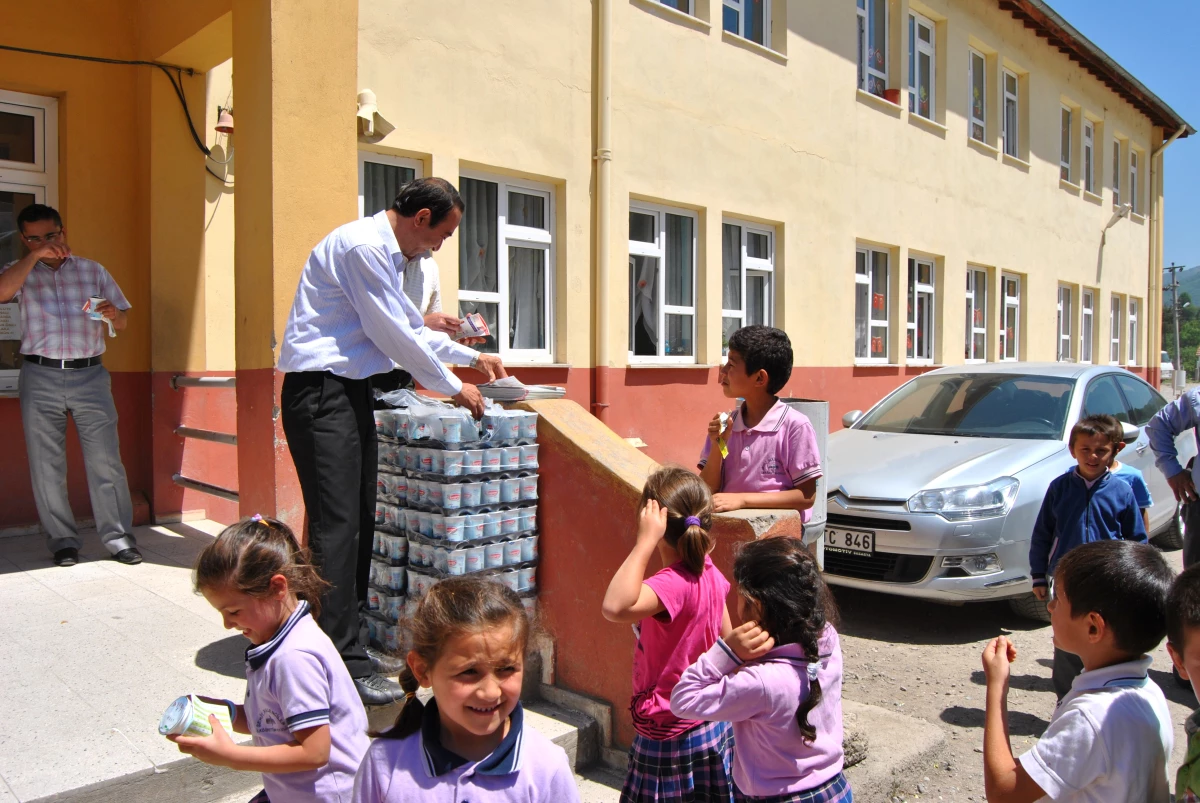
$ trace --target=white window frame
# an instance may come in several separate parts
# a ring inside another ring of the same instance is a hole
[[[1074,110],[1063,103],[1060,107],[1060,179],[1071,183],[1072,177],[1072,149]],[[1065,132],[1062,129],[1065,123]]]
[[[1083,176],[1082,180],[1083,188],[1088,192],[1095,193],[1095,182],[1094,178],[1095,166],[1095,123],[1085,118],[1083,122]]]
[[[631,348],[628,353],[629,364],[694,364],[698,362],[696,334],[698,325],[696,299],[697,291],[697,279],[698,217],[695,212],[682,208],[666,206],[631,200],[628,212],[650,215],[655,218],[655,243],[647,243],[630,239],[628,243],[629,256],[639,255],[659,258],[658,283],[658,295],[659,303],[657,328],[658,334],[657,355],[635,355]],[[671,214],[692,219],[692,307],[667,305],[665,289],[667,264],[665,240],[665,214]],[[666,315],[690,315],[692,322],[691,340],[693,354],[689,356],[667,356],[664,351],[666,339]],[[629,309],[628,324],[632,332],[633,318],[632,298],[628,298]]]
[[[866,284],[871,302],[868,307],[867,344],[866,357],[857,356],[857,341],[855,345],[855,365],[883,365],[890,364],[891,340],[891,326],[890,321],[892,286],[891,254],[887,250],[863,246],[856,248],[856,262],[855,271],[856,293],[858,284]],[[887,277],[887,286],[883,301],[883,318],[874,318],[875,308],[871,280],[875,254],[882,254],[886,261],[885,273]],[[870,343],[873,331],[878,328],[885,328],[884,357],[870,357],[872,351]],[[857,272],[857,254],[864,254],[866,258],[866,275]]]
[[[681,11],[689,15],[694,16],[694,0],[682,0],[686,6],[686,9],[679,9],[675,7],[670,0],[658,0],[659,3],[667,7],[677,11]]]
[[[1123,326],[1123,301],[1120,295],[1113,294],[1110,301],[1110,330],[1109,365],[1119,365],[1122,356]]]
[[[1093,353],[1095,334],[1095,317],[1094,313],[1095,305],[1095,291],[1085,288],[1081,293],[1080,364],[1092,364],[1094,357]]]
[[[34,161],[30,163],[0,160],[0,190],[32,195],[36,202],[57,208],[59,204],[59,103],[57,98],[0,90],[0,111],[34,118]],[[19,369],[0,370],[0,391],[16,391],[19,384]],[[18,309],[17,302],[10,302],[14,310]]]
[[[725,318],[738,319],[741,327],[746,325],[746,310],[748,306],[747,283],[747,274],[756,273],[766,274],[765,298],[763,300],[765,315],[764,325],[774,326],[775,316],[774,311],[775,287],[774,262],[775,254],[775,228],[749,222],[735,218],[724,218],[722,224],[740,227],[740,289],[741,309],[722,309],[722,328]],[[768,259],[749,257],[747,244],[749,234],[765,235],[768,239]],[[722,238],[724,238],[724,227],[722,227]],[[724,268],[722,264],[722,282]],[[722,255],[724,245],[722,239]]]
[[[933,121],[936,115],[936,44],[937,28],[933,21],[915,12],[909,12],[909,112]],[[929,57],[929,82],[930,92],[928,114],[922,114],[919,110],[917,94],[919,90],[918,76],[921,53]],[[920,39],[919,33],[921,27],[928,28],[931,40],[927,43]]]
[[[1002,90],[1003,99],[1002,114],[1002,136],[1004,153],[1013,158],[1020,159],[1020,114],[1019,77],[1009,69],[1002,69]],[[1008,78],[1013,78],[1015,90],[1011,93],[1008,88]],[[1008,110],[1010,100],[1013,107],[1012,121],[1010,121]]]
[[[722,30],[767,48],[771,48],[771,0],[763,0],[763,42],[758,42],[746,35],[747,21],[748,17],[745,7],[745,0],[723,0],[723,8],[730,8],[738,14],[738,32],[725,30],[722,19]]]
[[[497,332],[493,333],[497,344],[498,354],[505,362],[539,364],[552,363],[554,347],[555,297],[555,196],[553,186],[464,169],[460,171],[460,177],[497,184],[497,255],[498,289],[494,292],[458,290],[458,302],[497,303]],[[509,302],[509,246],[545,251],[545,349],[515,349],[508,346],[510,317]],[[508,225],[508,190],[544,197],[546,213],[546,229]]]
[[[970,325],[965,351],[965,362],[970,364],[987,362],[987,340],[989,311],[987,301],[989,289],[987,270],[968,266],[967,270],[966,291],[966,302],[968,311],[968,321]],[[974,316],[977,295],[981,291],[983,295],[983,303],[978,305],[983,315],[982,325],[977,325]],[[975,336],[982,334],[984,338],[984,353],[980,355],[976,354],[974,349]]]
[[[377,164],[389,165],[414,169],[414,180],[423,177],[423,165],[421,161],[409,158],[378,153],[372,151],[358,150],[358,213],[360,218],[365,216],[365,164],[369,162]]]
[[[1000,361],[1018,361],[1020,357],[1021,294],[1021,277],[1014,274],[1001,274],[1000,290],[1002,298],[1000,329],[1000,350],[999,357]],[[1008,311],[1010,307],[1016,310],[1016,319],[1011,339],[1007,334]],[[1016,295],[1011,297],[1008,293],[1008,285],[1010,281],[1015,283],[1016,289]],[[1007,356],[1011,346],[1012,356]]]
[[[1129,151],[1130,179],[1129,190],[1131,209],[1132,213],[1141,214],[1140,202],[1138,152],[1130,146]]]
[[[968,48],[969,53],[968,64],[968,109],[969,137],[979,142],[987,142],[987,60],[986,56],[974,48]],[[983,95],[981,99],[982,117],[975,117],[974,91],[976,80],[976,70],[980,71],[982,78]],[[975,136],[974,128],[977,124],[980,129],[980,136]]]
[[[1073,346],[1073,289],[1066,285],[1059,285],[1057,303],[1057,326],[1058,336],[1056,354],[1056,360],[1060,362],[1073,362],[1072,350]]]
[[[908,262],[908,273],[906,287],[912,300],[912,308],[906,317],[906,363],[914,365],[933,365],[936,346],[936,266],[934,260],[917,256],[910,256]],[[923,322],[928,328],[926,341],[927,354],[917,355],[918,333],[921,323],[918,316],[922,297],[926,299],[926,312],[927,320]],[[921,266],[929,270],[929,283],[924,283],[918,281]]]
[[[1128,341],[1128,352],[1127,366],[1138,366],[1137,354],[1139,345],[1139,300],[1131,297],[1127,301]]]
[[[870,55],[870,35],[871,31],[873,0],[857,0],[858,52],[858,89],[869,92],[872,77],[880,82],[885,91],[889,85],[889,65],[887,49],[889,45],[889,3],[884,3],[884,49],[882,70],[872,66]],[[882,96],[882,91],[873,94]]]
[[[1121,172],[1121,140],[1113,138],[1113,180],[1112,184],[1113,196],[1113,206],[1118,208],[1121,204],[1120,178]]]

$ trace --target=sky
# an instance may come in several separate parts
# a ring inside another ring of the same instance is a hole
[[[1197,35],[1200,31],[1200,0],[1048,0],[1051,7],[1167,104],[1194,128],[1200,131],[1200,93],[1194,68],[1188,65],[1193,61]],[[1200,266],[1200,137],[1199,133],[1173,143],[1165,154],[1165,228],[1164,265]]]

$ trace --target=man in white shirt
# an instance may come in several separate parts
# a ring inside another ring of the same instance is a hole
[[[308,542],[318,569],[331,586],[324,597],[318,622],[338,649],[365,704],[383,705],[403,695],[399,685],[376,674],[360,637],[359,611],[366,599],[375,511],[377,457],[371,379],[398,364],[430,391],[447,395],[479,417],[483,411],[483,399],[475,385],[462,383],[444,363],[469,365],[492,379],[505,374],[500,358],[474,351],[427,327],[419,310],[403,291],[403,275],[408,265],[440,247],[458,226],[465,205],[455,188],[442,178],[425,178],[404,185],[391,208],[337,228],[314,248],[303,270],[286,327],[278,366],[285,376],[281,396],[282,423],[301,486],[308,518]]]

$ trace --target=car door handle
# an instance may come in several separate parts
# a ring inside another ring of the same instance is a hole
[[[1135,450],[1140,454],[1145,451],[1148,446],[1148,442],[1146,443],[1135,444]]]

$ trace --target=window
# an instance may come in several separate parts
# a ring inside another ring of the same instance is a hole
[[[1083,412],[1084,416],[1097,415],[1111,415],[1120,421],[1128,423],[1130,418],[1125,402],[1117,386],[1114,375],[1107,374],[1090,382],[1084,396]]]
[[[1121,353],[1122,327],[1122,299],[1118,296],[1114,295],[1110,301],[1110,363],[1115,365],[1120,363]]]
[[[1131,419],[1130,423],[1136,426],[1145,426],[1156,413],[1166,405],[1165,399],[1146,383],[1133,375],[1123,374],[1118,374],[1115,379],[1127,403]]]
[[[1019,97],[1019,85],[1017,75],[1005,69],[1003,73],[1004,91],[1004,109],[1003,130],[1004,152],[1011,157],[1019,158],[1019,109],[1018,105]]]
[[[882,97],[888,80],[887,43],[887,0],[857,0],[858,88]]]
[[[1120,184],[1121,144],[1119,140],[1114,140],[1113,145],[1113,206],[1121,206],[1121,197]]]
[[[987,272],[983,270],[967,268],[966,307],[965,358],[967,362],[986,362],[987,322],[987,303],[988,285]]]
[[[1085,120],[1083,124],[1083,185],[1085,190],[1089,192],[1095,192],[1094,173],[1094,153],[1095,131],[1094,123]]]
[[[1071,171],[1072,151],[1071,147],[1072,127],[1072,110],[1064,105],[1061,109],[1060,176],[1064,181],[1071,181]]]
[[[1128,302],[1128,356],[1127,365],[1132,366],[1136,366],[1138,362],[1137,358],[1139,333],[1139,322],[1138,309],[1139,305],[1136,299],[1130,298]]]
[[[360,151],[358,156],[359,164],[359,213],[360,217],[373,215],[385,209],[390,208],[400,188],[407,183],[422,175],[422,166],[419,161],[369,152]]]
[[[764,46],[769,46],[770,28],[770,0],[723,0],[723,30]]]
[[[1130,148],[1129,156],[1130,164],[1130,172],[1129,195],[1133,213],[1140,213],[1139,166],[1138,153]]]
[[[1003,303],[1003,318],[1000,336],[1000,352],[1002,360],[1019,360],[1020,316],[1020,278],[1009,275],[1003,275],[1001,280]]]
[[[987,74],[985,57],[974,49],[969,49],[969,83],[970,89],[969,110],[970,137],[983,143],[986,138],[986,82]]]
[[[1059,286],[1058,291],[1057,319],[1058,345],[1056,359],[1061,362],[1069,362],[1072,358],[1072,292],[1070,287]]]
[[[858,249],[856,253],[855,342],[855,357],[858,362],[887,363],[889,352],[889,256],[887,252],[873,249]]]
[[[773,260],[774,230],[738,222],[724,222],[722,229],[722,354],[727,351],[728,338],[736,329],[746,325],[773,325]]]
[[[631,359],[646,362],[694,362],[696,241],[696,216],[684,210],[631,203],[629,218],[629,283],[630,325],[629,348]]]
[[[1084,290],[1081,295],[1081,321],[1080,362],[1085,363],[1091,363],[1093,359],[1094,325],[1094,293],[1090,290]]]
[[[553,233],[553,193],[550,188],[525,182],[462,175],[459,188],[466,208],[458,234],[460,250],[459,297],[460,315],[477,312],[487,321],[492,334],[480,349],[520,360],[547,362],[551,361]]]
[[[910,13],[908,34],[909,38],[909,111],[927,119],[933,119],[935,112],[935,28],[934,23],[922,16]]]
[[[909,258],[908,263],[907,339],[907,356],[910,362],[932,362],[934,357],[934,265],[931,261]]]
[[[659,3],[690,15],[694,13],[692,6],[692,0],[658,0]]]

